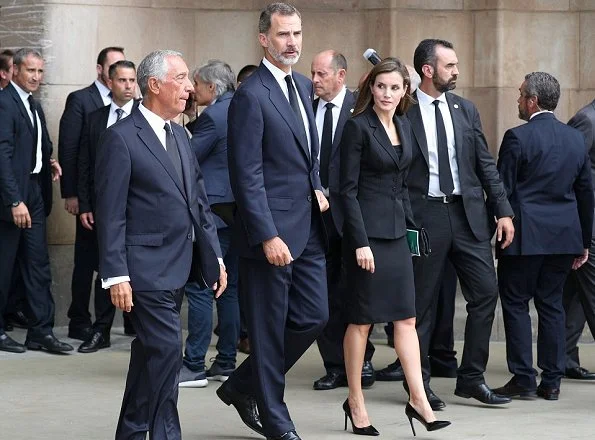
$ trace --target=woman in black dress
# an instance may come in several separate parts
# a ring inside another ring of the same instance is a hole
[[[352,118],[345,125],[340,148],[341,155],[340,188],[345,217],[343,233],[347,292],[345,315],[349,324],[344,339],[345,362],[350,395],[343,405],[346,417],[350,418],[354,434],[378,435],[378,431],[370,424],[361,387],[361,373],[367,337],[372,324],[390,321],[394,322],[395,349],[402,364],[410,391],[410,399],[406,409],[407,416],[421,421],[429,431],[446,427],[450,423],[437,421],[428,402],[422,381],[419,346],[415,325],[415,295],[412,259],[406,237],[406,229],[414,225],[406,183],[406,179],[411,156],[411,133],[409,123],[404,114],[411,102],[409,74],[404,64],[394,58],[387,58],[373,68],[360,92]]]

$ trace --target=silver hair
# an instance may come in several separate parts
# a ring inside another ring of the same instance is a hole
[[[228,91],[235,91],[235,74],[228,64],[220,60],[209,60],[207,63],[194,70],[193,75],[193,79],[200,79],[201,82],[215,85],[215,98],[218,98]]]
[[[27,57],[31,55],[35,57],[36,58],[44,60],[40,52],[34,49],[28,48],[22,48],[18,50],[17,50],[13,57],[13,65],[20,66]]]
[[[166,60],[167,57],[182,57],[182,53],[171,50],[156,50],[147,55],[138,66],[137,73],[137,82],[142,95],[146,95],[148,91],[148,83],[150,77],[154,77],[160,80],[164,79],[168,70],[168,66]]]
[[[560,95],[560,85],[556,78],[550,74],[545,72],[533,72],[525,75],[525,95],[537,97],[538,107],[544,110],[554,111],[557,106]]]
[[[294,6],[284,3],[278,2],[269,4],[261,13],[259,20],[259,33],[267,34],[271,26],[271,18],[273,14],[278,14],[284,16],[288,16],[297,15],[301,20],[301,15],[299,11]]]

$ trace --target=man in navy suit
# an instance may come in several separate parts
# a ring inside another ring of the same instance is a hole
[[[325,233],[320,212],[328,209],[328,203],[322,194],[318,168],[318,140],[312,108],[312,83],[306,78],[292,71],[292,65],[298,61],[301,50],[302,30],[299,11],[291,5],[273,2],[261,14],[259,24],[259,41],[264,50],[264,58],[257,71],[242,83],[231,102],[228,117],[228,154],[231,184],[237,207],[234,227],[238,246],[241,299],[245,308],[252,353],[216,392],[225,404],[234,404],[245,424],[270,439],[294,440],[299,439],[284,400],[285,375],[316,338],[326,323],[328,315],[325,263]],[[257,403],[262,426],[257,415],[254,398]]]
[[[121,411],[115,439],[145,438],[147,431],[152,439],[182,439],[177,409],[178,376],[182,363],[182,338],[180,312],[184,286],[190,275],[215,289],[218,297],[226,287],[226,276],[215,228],[203,184],[202,174],[191,149],[185,129],[169,121],[182,113],[192,88],[186,65],[179,52],[160,50],[148,54],[138,67],[138,82],[144,101],[130,116],[108,128],[102,136],[97,151],[95,183],[96,193],[96,221],[100,253],[100,271],[103,287],[110,289],[112,304],[129,313],[137,334],[131,345],[131,357]]]
[[[134,100],[136,84],[136,72],[134,62],[121,60],[112,64],[109,68],[109,76],[108,85],[111,91],[112,103],[90,113],[86,119],[80,144],[78,174],[78,190],[79,218],[83,227],[96,238],[88,246],[94,246],[95,264],[95,270],[98,271],[98,253],[96,231],[94,223],[95,201],[95,164],[98,144],[101,136],[108,127],[130,115],[133,109],[139,106]],[[94,297],[95,317],[91,335],[79,346],[78,351],[82,353],[90,353],[110,346],[110,333],[115,313],[115,308],[105,290],[101,289]]]
[[[74,252],[74,262],[71,286],[72,301],[68,311],[69,323],[69,337],[86,341],[92,336],[92,326],[89,305],[92,282],[95,269],[96,251],[96,235],[84,228],[78,217],[80,209],[78,195],[78,159],[85,120],[91,112],[110,104],[112,100],[108,85],[109,77],[109,67],[117,61],[124,60],[124,49],[120,47],[106,47],[98,53],[96,69],[97,77],[92,84],[84,88],[73,92],[68,95],[59,126],[59,136],[58,153],[60,162],[63,167],[63,176],[61,180],[61,194],[65,202],[65,210],[76,217],[76,230]],[[95,282],[95,295],[101,295],[101,285],[98,277]]]
[[[52,205],[52,180],[57,180],[61,174],[60,164],[52,158],[52,144],[48,134],[44,112],[32,94],[38,90],[43,77],[44,61],[40,53],[31,49],[21,49],[14,54],[14,72],[12,80],[0,94],[0,177],[0,241],[1,245],[0,260],[0,350],[21,353],[28,349],[62,353],[73,350],[73,347],[56,339],[53,333],[55,307],[51,291],[51,277],[46,232],[46,216],[50,213]],[[11,284],[15,263],[19,268],[25,288],[25,294],[31,316],[25,345],[20,344],[5,334],[4,311]]]
[[[526,75],[519,89],[520,93],[518,100],[519,117],[529,123],[508,130],[505,134],[499,152],[498,168],[515,214],[514,220],[516,233],[513,243],[506,249],[498,250],[498,278],[505,330],[508,368],[514,377],[496,392],[511,397],[537,395],[547,400],[558,400],[565,364],[565,326],[562,300],[564,283],[571,269],[577,269],[587,260],[591,239],[594,203],[589,158],[582,133],[558,121],[553,114],[560,96],[560,86],[556,78],[546,72],[534,72]],[[542,369],[540,386],[536,384],[536,373],[532,360],[532,329],[528,303],[533,298],[539,321],[537,348],[537,364]]]
[[[314,101],[313,106],[320,147],[319,151],[320,175],[324,195],[329,198],[330,208],[323,215],[329,243],[326,258],[327,281],[329,310],[329,319],[323,331],[316,340],[326,369],[326,375],[314,382],[313,389],[318,390],[327,390],[347,385],[343,349],[343,340],[347,326],[342,315],[342,245],[343,216],[339,196],[340,142],[345,122],[350,118],[355,102],[354,94],[345,87],[347,63],[343,55],[333,50],[325,50],[315,56],[311,65],[311,72],[314,91],[318,98]],[[374,351],[374,345],[368,340],[362,374],[362,387],[371,387],[374,382],[374,372],[371,362]]]
[[[218,321],[217,356],[208,371],[205,366],[205,357],[211,340],[213,299],[213,291],[209,288],[202,288],[195,282],[186,283],[185,291],[188,301],[188,336],[186,340],[183,363],[179,379],[179,387],[203,387],[208,385],[208,380],[225,381],[235,369],[238,339],[240,330],[240,320],[237,289],[237,255],[232,237],[232,228],[215,215],[218,237],[228,277],[227,293],[216,300]],[[205,188],[210,206],[217,203],[231,204],[234,200],[229,180],[227,154],[227,113],[235,88],[235,75],[228,64],[218,60],[211,60],[193,73],[194,87],[194,100],[198,106],[207,106],[193,125],[191,145],[204,176]]]

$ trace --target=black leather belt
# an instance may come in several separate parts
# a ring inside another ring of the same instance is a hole
[[[427,196],[427,200],[429,201],[438,202],[446,204],[455,203],[463,200],[461,195],[448,195],[446,196],[437,197]]]

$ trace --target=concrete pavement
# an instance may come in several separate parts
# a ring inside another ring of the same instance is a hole
[[[104,440],[113,438],[121,401],[129,357],[130,338],[123,335],[122,327],[112,330],[112,347],[93,354],[54,355],[30,351],[22,355],[0,352],[0,440]],[[463,439],[505,439],[526,440],[593,439],[595,428],[593,409],[595,405],[595,382],[563,380],[560,401],[546,401],[542,399],[516,400],[509,405],[490,407],[454,396],[455,379],[433,379],[432,388],[447,404],[446,409],[437,414],[439,418],[450,420],[453,425],[441,431],[429,433],[414,420],[418,439],[458,440]],[[300,436],[305,440],[353,439],[353,433],[343,431],[343,417],[341,405],[347,394],[347,388],[325,391],[312,391],[312,382],[324,373],[318,352],[314,345],[287,376],[286,400]],[[226,406],[214,395],[219,383],[215,382],[203,389],[181,389],[178,406],[185,440],[238,440],[263,439],[242,424],[234,409]],[[365,391],[367,406],[371,421],[381,434],[379,439],[405,439],[413,437],[404,410],[406,395],[400,383],[376,382],[373,388]],[[491,387],[502,386],[509,378],[505,358],[505,347],[503,343],[493,341],[486,380]],[[378,340],[374,361],[375,368],[382,368],[394,360],[394,351],[385,345],[385,340]],[[595,344],[581,344],[581,360],[585,367],[595,370]],[[57,328],[56,335],[78,346],[78,342],[65,338],[66,328]],[[11,335],[19,341],[24,341],[25,331],[17,330]]]

